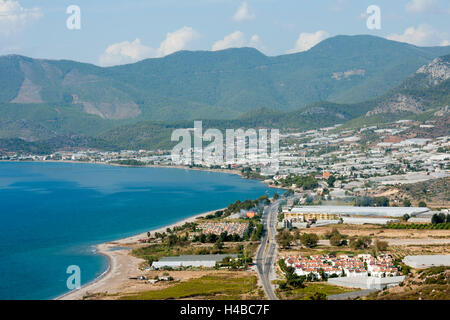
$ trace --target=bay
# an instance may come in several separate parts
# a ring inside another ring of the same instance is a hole
[[[107,258],[95,253],[95,244],[115,240],[171,224],[197,214],[223,207],[237,200],[254,199],[265,194],[271,194],[275,191],[258,181],[243,179],[237,175],[203,171],[167,168],[138,168],[76,163],[4,162],[0,162],[0,299],[52,299],[68,291],[66,284],[67,277],[66,270],[71,264],[80,266],[82,284],[88,283],[104,273],[108,266]]]

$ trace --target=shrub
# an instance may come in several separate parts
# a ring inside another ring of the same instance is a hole
[[[388,242],[384,241],[376,240],[375,242],[375,246],[378,251],[386,251],[388,247]]]
[[[319,239],[317,235],[312,233],[311,234],[305,233],[300,236],[300,240],[303,246],[304,245],[306,247],[313,247],[317,245]]]
[[[350,246],[354,249],[366,249],[370,246],[372,241],[371,237],[367,236],[362,236],[360,237],[354,237],[351,239],[350,240]]]
[[[419,207],[427,207],[427,205],[425,201],[420,201],[418,204]]]
[[[341,236],[337,235],[335,235],[330,238],[330,244],[333,246],[338,246],[342,245],[342,240]]]

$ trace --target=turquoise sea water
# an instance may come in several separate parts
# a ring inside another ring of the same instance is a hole
[[[67,277],[66,270],[69,265],[78,265],[81,269],[81,284],[92,281],[108,268],[107,258],[94,253],[94,244],[121,238],[170,224],[196,214],[224,207],[237,200],[253,199],[273,191],[260,182],[242,179],[238,175],[177,169],[155,168],[128,168],[89,164],[14,162],[1,162],[0,167],[0,299],[50,299],[68,291],[66,284]]]

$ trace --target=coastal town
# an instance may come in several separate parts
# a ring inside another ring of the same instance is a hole
[[[270,200],[264,197],[251,201],[239,202],[221,210],[207,213],[165,228],[101,245],[100,252],[110,257],[113,266],[122,272],[106,275],[105,279],[62,297],[63,299],[160,299],[174,297],[174,290],[183,288],[183,292],[177,291],[176,297],[191,296],[195,299],[204,299],[211,294],[215,297],[245,297],[251,299],[263,299],[270,294],[267,290],[272,290],[277,299],[361,299],[398,298],[406,283],[416,282],[409,294],[414,295],[432,284],[433,294],[422,297],[431,299],[448,295],[449,242],[450,215],[447,210],[432,211],[427,208],[411,207],[381,207],[321,206],[322,210],[330,210],[329,215],[315,213],[314,206],[287,205],[298,196],[283,195]],[[268,221],[274,212],[279,221],[288,212],[306,212],[310,212],[302,215],[309,225],[283,227],[278,224],[277,234],[274,238],[277,248],[271,255],[259,245],[265,242],[270,244],[272,240],[262,231],[262,227],[270,229]],[[414,278],[431,271],[434,275],[421,285]],[[351,224],[342,220],[344,216],[365,219],[364,223]],[[201,283],[212,291],[208,294],[195,286]],[[380,215],[373,215],[373,209],[389,220],[379,222]],[[272,262],[269,269],[264,266],[269,258]],[[411,214],[411,218],[405,219],[405,210]],[[408,219],[423,219],[418,222],[412,223]],[[262,212],[257,209],[258,205],[264,208]]]
[[[106,244],[102,253],[122,260],[121,265],[133,261],[131,269],[126,269],[127,277],[105,290],[85,288],[64,298],[105,299],[161,299],[188,296],[204,300],[208,295],[201,290],[194,293],[186,288],[199,282],[211,284],[214,297],[260,299],[397,299],[401,297],[415,299],[420,292],[427,292],[424,299],[448,299],[450,226],[449,195],[450,145],[448,132],[428,122],[403,120],[384,125],[342,130],[339,126],[301,132],[282,133],[280,144],[280,169],[274,176],[264,176],[260,166],[248,163],[223,166],[203,165],[173,165],[169,150],[105,152],[92,150],[62,151],[48,155],[2,154],[2,160],[60,161],[98,163],[137,167],[158,166],[237,173],[246,178],[257,179],[278,190],[270,198],[266,195],[254,200],[238,201],[225,208],[204,214],[174,226]],[[237,283],[232,289],[222,289],[225,283]],[[182,287],[185,292],[174,296],[171,292]],[[433,275],[423,279],[425,272]]]
[[[295,273],[300,276],[311,276],[317,279],[336,277],[342,276],[351,277],[362,277],[366,276],[379,277],[391,277],[399,275],[399,269],[394,266],[392,256],[387,252],[375,257],[369,254],[360,254],[355,257],[344,254],[337,257],[328,255],[294,256],[283,257],[286,265],[295,268]]]
[[[11,314],[36,308],[16,308],[30,300],[77,301],[73,314],[92,315],[86,306],[104,314],[143,300],[136,310],[146,317],[160,312],[167,319],[255,319],[299,318],[306,310],[322,317],[365,315],[374,309],[377,316],[403,318],[410,312],[438,309],[450,299],[450,0],[359,1],[351,0],[301,1],[297,0],[73,1],[0,0],[0,301],[11,302]],[[109,300],[107,308],[96,307]]]
[[[177,167],[202,170],[212,170],[224,172],[237,173],[245,177],[259,179],[273,187],[288,189],[299,192],[314,190],[313,196],[319,196],[325,199],[350,199],[356,196],[387,193],[397,205],[401,204],[401,195],[404,185],[426,183],[432,181],[444,181],[449,177],[450,163],[450,144],[448,128],[448,113],[444,113],[444,122],[437,120],[418,121],[408,120],[399,120],[391,123],[343,129],[340,125],[302,132],[292,132],[288,130],[280,135],[280,153],[272,156],[279,160],[279,172],[268,176],[264,175],[264,160],[256,154],[230,164],[217,165],[206,160],[201,165],[195,164],[180,165],[172,162],[171,150],[135,150],[111,151],[89,150],[62,150],[51,154],[43,155],[0,151],[0,161],[60,161],[135,166]],[[438,196],[425,193],[425,197],[433,201],[433,205],[446,204],[442,194]],[[305,176],[311,179],[298,179]]]

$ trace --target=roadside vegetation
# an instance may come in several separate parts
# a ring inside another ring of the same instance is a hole
[[[250,299],[262,299],[264,295],[257,286],[257,280],[256,276],[242,277],[235,277],[224,274],[210,275],[195,279],[191,279],[184,282],[177,283],[165,289],[147,291],[141,293],[124,296],[120,299],[127,300],[156,300],[179,299],[193,298],[200,299],[231,299],[235,300]]]
[[[450,230],[450,223],[427,224],[423,223],[411,223],[407,224],[399,223],[390,223],[385,226],[386,229],[409,229],[430,230]]]
[[[439,230],[450,230],[450,214],[445,214],[442,212],[440,213],[436,213],[431,217],[431,223],[394,223],[390,223],[383,227],[389,229],[416,229]],[[403,219],[406,222],[409,220],[409,216],[407,217],[404,216]]]

